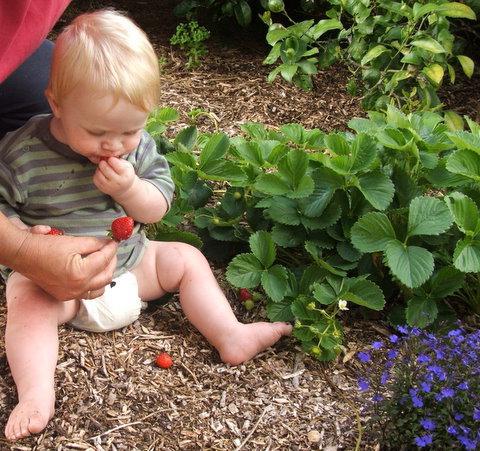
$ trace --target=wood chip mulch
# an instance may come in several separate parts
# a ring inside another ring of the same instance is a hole
[[[389,334],[380,323],[346,317],[344,352],[336,362],[319,363],[302,352],[293,338],[286,338],[251,361],[236,367],[223,364],[217,354],[183,316],[176,298],[164,305],[152,304],[135,323],[119,331],[96,334],[60,327],[60,352],[56,375],[57,399],[55,416],[43,433],[12,444],[0,438],[0,450],[252,450],[322,450],[354,449],[358,440],[362,404],[357,391],[356,372],[359,367],[353,355],[381,335]],[[167,43],[174,26],[162,27],[166,6],[155,15],[148,9],[142,14],[141,9],[146,2],[83,1],[73,2],[90,8],[119,3],[126,10],[130,4],[139,24],[145,17],[146,29],[164,61],[161,106],[172,106],[181,112],[181,120],[169,129],[171,134],[187,123],[187,113],[194,108],[201,108],[215,115],[217,124],[207,119],[198,123],[201,131],[213,131],[215,126],[231,135],[238,133],[241,123],[256,121],[273,126],[293,122],[324,130],[345,129],[351,117],[364,115],[357,98],[349,96],[344,90],[349,71],[338,65],[315,76],[313,92],[304,92],[279,80],[270,85],[265,80],[270,68],[261,65],[266,49],[251,45],[250,41],[234,46],[217,39],[209,44],[209,53],[204,64],[196,70],[187,72],[183,55]],[[5,356],[4,337],[0,332],[0,431],[16,401],[16,393]],[[478,77],[475,82],[445,96],[451,105],[461,105],[462,113],[471,114],[478,103]],[[265,319],[265,313],[260,306],[247,314],[229,286],[223,286],[238,318],[245,322]],[[174,357],[174,366],[166,371],[154,366],[155,355],[166,350]],[[6,318],[4,287],[0,285],[0,330],[4,330]],[[359,449],[379,449],[374,438],[363,435]],[[64,20],[78,13],[73,3]],[[217,267],[218,280],[223,284],[222,269]]]

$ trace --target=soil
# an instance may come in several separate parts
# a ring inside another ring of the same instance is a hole
[[[55,416],[42,434],[12,444],[0,438],[0,450],[241,450],[261,450],[354,449],[357,443],[360,449],[376,448],[376,438],[359,434],[362,402],[357,393],[356,382],[359,365],[352,356],[380,335],[388,335],[388,330],[380,322],[361,319],[354,313],[345,318],[345,350],[336,362],[320,363],[301,351],[293,338],[286,338],[247,363],[234,368],[222,363],[216,352],[188,322],[175,298],[167,303],[152,303],[135,323],[119,331],[96,334],[60,327],[60,350],[56,376],[57,396]],[[228,35],[228,26],[208,42],[209,52],[204,64],[196,70],[185,70],[185,57],[168,43],[178,20],[172,16],[174,1],[91,1],[75,1],[59,22],[58,29],[82,11],[110,6],[125,10],[145,29],[165,63],[163,67],[162,105],[174,107],[182,113],[182,119],[170,132],[187,123],[187,113],[194,108],[201,108],[215,114],[219,128],[230,134],[238,134],[241,123],[255,121],[273,126],[293,122],[324,130],[345,129],[351,117],[364,115],[357,98],[345,92],[348,70],[338,65],[315,76],[313,92],[303,92],[279,80],[269,85],[266,80],[269,68],[262,65],[267,49],[260,34],[250,30]],[[449,108],[478,119],[479,104],[478,91],[480,77],[477,73],[468,83],[459,83],[441,94]],[[4,425],[16,401],[16,394],[6,359],[2,333],[0,343],[0,428]],[[244,322],[265,319],[263,307],[246,312],[234,292],[222,281],[223,268],[213,268],[236,314]],[[155,356],[162,351],[170,352],[174,360],[173,368],[165,370],[154,367]],[[4,301],[0,307],[0,329],[5,327],[6,311]],[[199,125],[202,130],[213,130],[215,123],[207,120]],[[33,355],[31,371],[36,371]]]

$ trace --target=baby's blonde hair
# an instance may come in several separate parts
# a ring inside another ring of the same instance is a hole
[[[80,83],[91,90],[113,94],[117,99],[124,97],[132,104],[145,111],[150,111],[157,105],[160,91],[160,80],[158,60],[154,50],[145,33],[131,20],[117,11],[107,9],[81,15],[74,19],[72,23],[65,28],[57,38],[53,56],[48,92],[57,103],[61,103],[62,97],[66,96]]]

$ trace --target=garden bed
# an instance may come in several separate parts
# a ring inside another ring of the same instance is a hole
[[[361,405],[357,393],[354,354],[380,335],[389,335],[380,323],[357,318],[350,312],[345,329],[345,351],[335,363],[321,364],[298,349],[293,338],[287,338],[246,364],[234,368],[221,363],[216,353],[183,316],[176,299],[165,305],[152,304],[137,322],[120,331],[102,334],[93,334],[62,327],[60,331],[60,353],[57,371],[57,410],[54,418],[44,433],[11,444],[0,438],[0,449],[22,450],[81,449],[104,450],[207,449],[222,450],[331,449],[353,449],[358,439],[358,421]],[[348,71],[338,65],[315,76],[313,92],[307,93],[279,81],[273,84],[267,84],[266,77],[269,70],[261,64],[267,52],[261,41],[244,32],[233,36],[217,35],[208,43],[209,53],[204,64],[194,71],[186,71],[184,56],[169,45],[168,41],[175,28],[175,20],[171,15],[173,1],[165,1],[153,11],[149,2],[113,2],[85,1],[76,3],[66,13],[60,25],[86,8],[114,5],[129,11],[150,36],[163,60],[162,106],[172,106],[182,113],[182,118],[167,132],[172,133],[188,123],[187,114],[192,108],[200,108],[214,114],[215,120],[205,119],[198,126],[204,132],[217,127],[231,135],[237,134],[242,123],[254,121],[273,126],[293,122],[328,131],[345,128],[352,117],[363,115],[358,99],[347,94],[345,90]],[[480,81],[478,77],[445,91],[442,96],[450,108],[478,119],[479,103],[477,94]],[[15,391],[6,360],[2,333],[0,343],[0,426],[4,425],[15,402]],[[259,307],[246,313],[233,290],[222,284],[237,316],[244,322],[263,319],[266,313]],[[170,351],[176,363],[170,370],[160,370],[152,364],[156,354],[162,350]],[[361,449],[375,447],[376,437],[363,436]],[[4,301],[0,310],[0,327],[4,330],[6,313]],[[223,282],[223,268],[217,268],[218,279]]]

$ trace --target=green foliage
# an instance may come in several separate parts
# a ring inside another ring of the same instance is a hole
[[[353,75],[346,89],[355,94],[358,90],[357,81],[361,80],[363,84],[363,105],[368,110],[384,110],[387,104],[391,103],[406,110],[434,109],[441,104],[435,92],[447,78],[454,84],[458,67],[469,77],[473,75],[474,64],[471,58],[461,54],[461,43],[451,30],[451,19],[476,20],[475,12],[466,4],[441,0],[432,0],[427,3],[410,0],[395,1],[389,0],[372,1],[328,0],[330,8],[325,13],[326,17],[318,21],[313,19],[294,22],[283,8],[273,9],[266,5],[267,10],[262,17],[269,28],[266,39],[272,49],[263,64],[276,65],[267,78],[272,82],[278,75],[304,89],[312,88],[312,76],[321,68],[325,68],[339,60],[346,62]],[[292,25],[287,26],[272,21],[272,13],[281,12]]]
[[[188,57],[187,68],[197,68],[201,63],[201,59],[207,54],[207,50],[203,42],[210,37],[210,32],[205,27],[200,26],[196,21],[192,20],[187,23],[182,23],[177,26],[175,34],[171,37],[170,42],[173,45],[178,45],[181,49],[185,51]]]
[[[177,197],[164,222],[173,227],[185,220],[195,225],[200,235],[221,243],[235,243],[240,250],[229,264],[226,273],[227,280],[236,287],[260,290],[265,293],[267,313],[271,320],[295,322],[294,335],[300,340],[305,351],[322,360],[332,359],[342,351],[341,316],[354,305],[371,310],[382,310],[388,298],[387,308],[402,307],[404,319],[412,326],[423,327],[430,325],[448,308],[444,298],[461,299],[478,312],[478,279],[473,292],[465,289],[465,277],[477,277],[480,272],[480,196],[477,183],[480,177],[480,126],[471,120],[430,112],[405,114],[390,105],[385,113],[371,112],[368,118],[351,119],[350,131],[326,133],[318,129],[308,130],[297,124],[286,124],[277,129],[269,129],[262,124],[250,123],[242,125],[243,135],[230,137],[221,132],[200,134],[193,124],[178,132],[167,155],[177,189]],[[470,130],[460,129],[465,122]]]
[[[178,16],[195,17],[202,9],[208,11],[214,21],[221,20],[225,18],[235,18],[236,21],[240,26],[245,27],[251,23],[252,17],[252,9],[250,4],[255,2],[244,0],[183,0],[174,8],[174,13]]]

